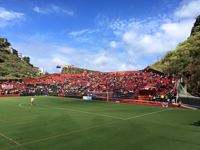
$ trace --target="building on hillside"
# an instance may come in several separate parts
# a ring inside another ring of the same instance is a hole
[[[13,54],[18,56],[18,51],[16,49],[12,48],[10,48],[10,52]]]
[[[8,41],[6,38],[0,38],[0,44],[5,43],[9,42]]]
[[[8,47],[11,46],[11,45],[6,38],[0,38],[0,48]]]
[[[9,43],[7,38],[0,38],[0,48],[4,48],[2,49],[5,50],[12,54],[15,54],[13,55],[19,56],[18,53],[19,52],[15,49],[11,47],[9,46],[11,46],[10,41]]]

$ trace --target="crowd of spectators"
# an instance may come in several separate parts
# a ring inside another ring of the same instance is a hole
[[[156,97],[160,95],[175,95],[175,78],[168,75],[145,71],[128,71],[126,72],[109,72],[105,73],[97,72],[89,73],[85,72],[81,74],[55,74],[45,75],[45,76],[32,79],[14,80],[4,80],[0,81],[0,94],[3,95],[10,94],[33,95],[52,95],[75,96],[81,96],[86,95],[91,92],[97,92],[99,93],[104,92],[108,92],[112,93],[112,96],[116,98],[118,97],[121,98],[121,97],[136,98],[140,94],[144,91],[143,93],[150,95],[152,97]]]

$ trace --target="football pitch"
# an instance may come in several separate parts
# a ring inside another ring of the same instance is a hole
[[[84,101],[80,99],[52,97],[44,96],[42,97],[35,97],[35,105],[30,105],[30,97],[4,98],[0,98],[0,150],[134,150],[200,150],[200,110],[175,109],[140,105],[135,105],[115,103],[109,103],[97,101]]]

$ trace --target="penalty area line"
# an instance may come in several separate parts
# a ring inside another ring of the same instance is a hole
[[[4,148],[1,150],[7,150],[12,148],[16,148],[18,147],[27,145],[41,142],[46,141],[48,140],[57,138],[73,134],[89,130],[89,129],[93,129],[107,125],[115,123],[117,121],[113,121],[111,122],[99,125],[94,126],[81,129],[71,131],[71,132],[60,134],[56,134],[58,135],[51,136],[44,138],[28,142],[20,144],[21,145],[17,145]],[[161,110],[152,112],[141,115],[131,117],[124,119],[123,120],[123,121],[133,119],[142,117],[158,113],[170,110],[173,110],[171,109],[163,109]]]
[[[28,142],[20,144],[14,146],[10,146],[2,149],[0,150],[6,150],[19,147],[22,146],[23,146],[27,145],[41,142],[49,140],[54,139],[61,137],[62,137],[73,134],[74,133],[78,133],[84,131],[86,131],[90,129],[94,129],[102,126],[107,125],[114,123],[114,121],[111,122],[99,125],[89,127],[75,130],[72,131],[67,133],[59,134],[52,136],[51,136],[44,138]]]

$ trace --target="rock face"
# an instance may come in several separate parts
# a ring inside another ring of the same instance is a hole
[[[178,77],[183,77],[188,86],[188,91],[192,94],[196,96],[200,96],[200,16],[198,16],[194,25],[192,29],[190,37],[185,41],[179,44],[175,50],[171,51],[168,52],[162,59],[151,66],[153,68],[162,71],[166,73],[170,73],[175,75]]]
[[[196,21],[192,29],[191,34],[191,35],[195,35],[196,33],[200,32],[200,14],[196,19]]]
[[[0,38],[0,48],[7,47],[9,47],[11,45],[6,38]]]

